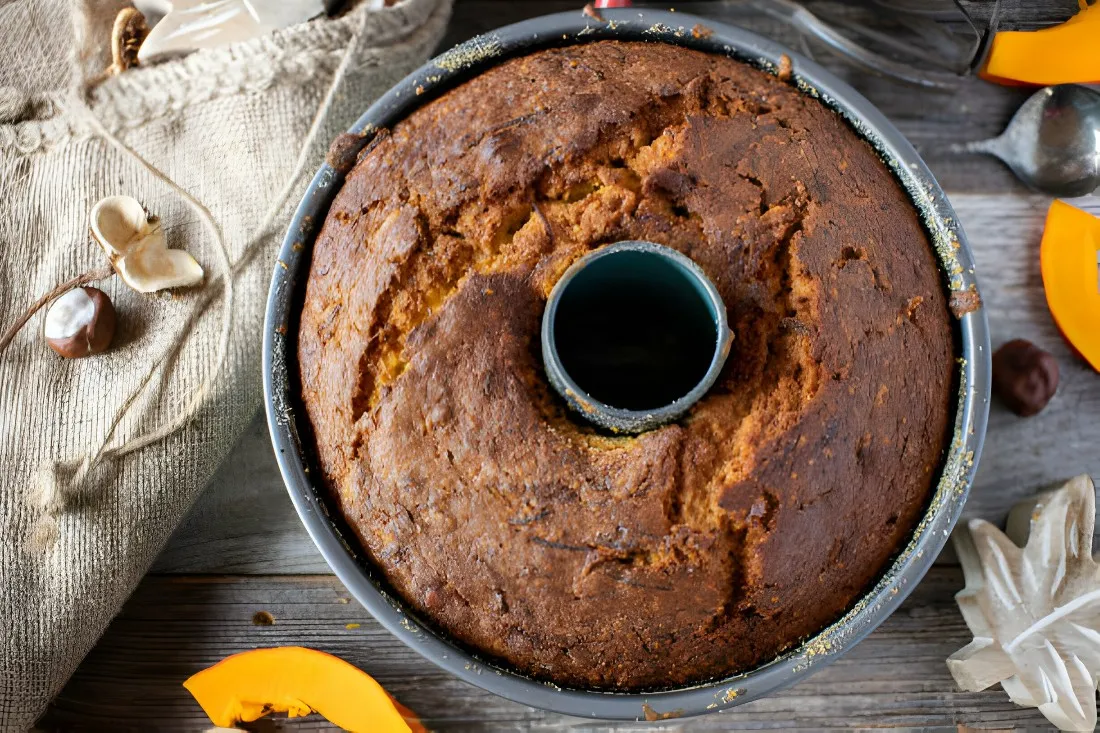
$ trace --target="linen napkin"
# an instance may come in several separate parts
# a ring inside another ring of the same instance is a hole
[[[274,256],[289,215],[331,142],[380,94],[426,59],[443,35],[452,0],[401,0],[389,7],[359,4],[335,19],[320,18],[257,39],[194,53],[181,59],[107,76],[112,21],[123,3],[88,0],[0,0],[0,332],[41,295],[75,276],[105,266],[105,256],[88,234],[88,212],[100,198],[117,194],[133,196],[162,221],[170,245],[192,253],[206,271],[203,286],[142,296],[114,276],[97,284],[115,304],[119,323],[112,348],[102,355],[66,361],[47,348],[41,334],[42,311],[0,353],[0,717],[0,731],[29,728],[96,641],[261,404],[261,327]],[[124,454],[116,450],[137,438],[172,426],[206,383],[193,418],[164,438]],[[223,249],[196,207],[145,166],[146,162],[211,212],[232,266],[232,288],[226,288]],[[276,201],[297,166],[301,171],[282,206]],[[273,223],[264,237],[255,233],[265,216]],[[228,339],[220,361],[223,327]]]

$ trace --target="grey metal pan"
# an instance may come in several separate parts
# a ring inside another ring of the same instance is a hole
[[[419,619],[390,591],[336,511],[330,511],[327,494],[301,437],[308,429],[297,399],[296,328],[313,240],[342,181],[342,174],[326,163],[315,176],[293,218],[274,271],[266,314],[263,355],[266,406],[271,435],[284,480],[300,518],[332,569],[350,591],[390,632],[440,667],[474,685],[523,704],[577,716],[630,720],[666,713],[688,716],[721,710],[760,698],[794,683],[845,653],[890,615],[925,574],[944,545],[960,513],[975,471],[987,425],[991,365],[988,326],[982,307],[961,315],[957,322],[958,364],[958,399],[953,440],[944,461],[936,492],[912,537],[881,578],[840,620],[779,658],[743,674],[686,688],[634,694],[565,689],[526,677],[480,658],[435,631],[427,620]],[[390,126],[421,104],[503,59],[547,47],[612,39],[667,43],[725,54],[775,72],[784,54],[794,62],[792,83],[837,111],[879,151],[917,207],[936,249],[946,289],[958,294],[976,287],[973,261],[964,235],[942,190],[910,144],[874,106],[829,71],[781,46],[744,30],[680,13],[629,9],[603,12],[604,23],[575,12],[542,17],[509,26],[468,41],[421,67],[372,105],[355,124],[351,132],[367,133]]]

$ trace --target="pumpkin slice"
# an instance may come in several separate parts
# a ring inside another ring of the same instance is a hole
[[[1064,23],[1037,31],[998,31],[994,37],[988,58],[980,72],[981,78],[998,83],[1009,84],[1031,84],[1044,86],[1066,83],[1100,83],[1100,3],[1089,6],[1083,6],[1079,13]]]
[[[1049,308],[1058,327],[1071,346],[1096,370],[1100,372],[1100,270],[1100,219],[1088,213],[1056,199],[1049,209],[1041,245],[1041,268],[1044,288]]]
[[[373,678],[340,658],[320,651],[299,647],[277,647],[252,650],[233,655],[189,678],[183,685],[195,698],[216,726],[231,727],[240,722],[251,722],[271,712],[286,712],[289,717],[300,717],[316,712],[341,728],[361,733],[417,733],[425,730],[412,712],[395,702]]]

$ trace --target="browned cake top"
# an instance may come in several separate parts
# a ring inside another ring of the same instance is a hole
[[[600,42],[538,53],[504,63],[419,109],[372,145],[346,179],[315,246],[299,337],[302,391],[326,481],[370,556],[403,599],[451,636],[528,674],[573,686],[626,689],[675,686],[760,664],[838,617],[879,574],[919,519],[938,471],[951,414],[952,332],[936,264],[914,209],[878,157],[832,112],[774,77],[732,60],[660,44]],[[719,382],[682,421],[636,437],[602,436],[566,411],[542,372],[538,332],[546,294],[569,264],[595,247],[627,238],[661,243],[691,256],[719,287],[737,340]]]

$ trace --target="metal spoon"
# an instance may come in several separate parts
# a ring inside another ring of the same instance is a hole
[[[1100,187],[1100,92],[1080,85],[1060,85],[1041,89],[1029,98],[1016,113],[1003,133],[993,139],[952,146],[952,152],[986,153],[998,157],[1011,168],[1020,180],[1033,189],[1059,197],[1072,197],[1087,195]]]

